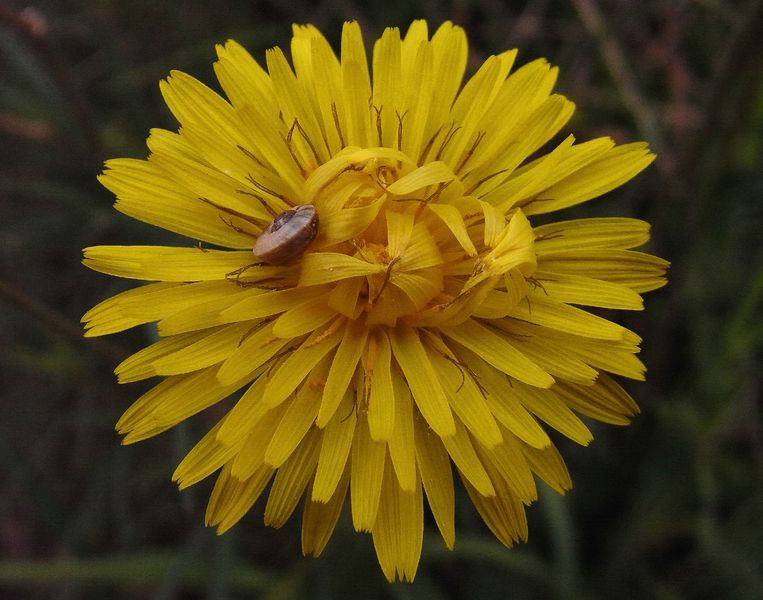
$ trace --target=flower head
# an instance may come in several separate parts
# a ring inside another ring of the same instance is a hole
[[[173,72],[160,88],[181,129],[151,131],[148,160],[111,159],[99,180],[116,195],[118,211],[192,239],[188,247],[101,246],[85,249],[85,265],[111,275],[155,282],[108,299],[84,315],[88,335],[101,335],[156,321],[160,340],[122,362],[115,370],[121,383],[161,376],[163,380],[136,401],[116,424],[128,444],[156,435],[242,389],[230,409],[178,466],[173,477],[183,488],[219,471],[205,519],[221,533],[237,523],[269,485],[264,522],[277,528],[288,519],[303,496],[302,541],[304,553],[321,554],[349,497],[354,528],[370,532],[386,578],[413,580],[421,551],[425,496],[447,547],[455,545],[453,467],[487,526],[507,547],[528,536],[524,508],[536,499],[535,474],[561,493],[571,487],[569,475],[543,424],[584,445],[593,437],[579,415],[622,425],[639,409],[608,373],[643,380],[637,334],[579,307],[642,310],[641,293],[663,286],[666,261],[631,249],[648,241],[649,224],[628,217],[563,220],[533,227],[532,218],[592,199],[626,182],[654,160],[644,142],[617,146],[607,137],[579,143],[570,135],[547,154],[529,159],[555,136],[574,112],[572,102],[551,92],[558,71],[539,59],[512,71],[515,50],[491,57],[462,85],[468,51],[464,31],[446,22],[430,39],[426,23],[417,20],[404,36],[390,28],[375,43],[370,71],[358,24],[345,24],[339,59],[315,27],[295,26],[291,48],[293,70],[278,47],[266,53],[266,70],[233,40],[219,47],[215,70],[227,100],[185,73]]]

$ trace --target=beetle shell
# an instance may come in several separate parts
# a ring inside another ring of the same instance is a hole
[[[264,262],[273,265],[283,265],[302,254],[307,247],[317,235],[319,219],[314,205],[310,204],[296,206],[279,214],[257,239],[253,249],[254,254]]]

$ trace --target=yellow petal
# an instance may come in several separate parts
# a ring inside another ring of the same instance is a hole
[[[236,285],[229,281],[207,281],[189,284],[152,284],[135,289],[136,294],[122,296],[118,303],[121,312],[124,316],[139,319],[143,322],[162,320],[175,315],[181,316],[187,312],[197,311],[199,307],[212,305],[223,306],[230,304],[241,298],[240,294],[246,294],[246,288]],[[201,329],[205,327],[191,327],[190,330]]]
[[[553,376],[559,380],[566,380],[585,385],[591,384],[596,379],[598,372],[588,364],[581,356],[577,338],[515,319],[500,321],[499,328],[507,332],[509,336],[521,342],[521,350],[527,357]]]
[[[227,357],[217,372],[217,380],[223,384],[229,384],[254,371],[271,359],[290,341],[273,337],[272,328],[269,324],[264,324],[246,335],[237,346]]]
[[[442,437],[455,434],[455,426],[452,414],[444,392],[436,374],[427,356],[418,334],[415,330],[407,327],[398,327],[390,332],[390,340],[394,356],[404,375],[417,406],[421,413],[435,432]],[[395,402],[400,402],[398,397]]]
[[[431,43],[433,58],[433,75],[434,79],[431,86],[432,94],[436,94],[436,98],[430,101],[430,110],[427,125],[427,130],[423,138],[427,139],[443,125],[449,115],[450,108],[461,85],[463,76],[466,66],[468,51],[465,32],[459,27],[445,21],[438,29],[432,38]]]
[[[391,437],[395,421],[395,394],[393,388],[391,370],[391,349],[389,340],[384,331],[380,331],[369,340],[368,349],[373,348],[373,364],[367,368],[373,369],[365,375],[370,382],[370,392],[368,398],[368,422],[371,439],[378,441],[387,441]]]
[[[385,29],[381,37],[374,45],[372,58],[373,70],[373,80],[372,105],[378,113],[377,120],[377,133],[374,139],[379,146],[393,147],[395,143],[398,123],[396,113],[401,113],[403,92],[401,88],[401,46],[399,29],[390,27]]]
[[[313,428],[305,437],[302,442],[283,465],[278,469],[271,488],[265,510],[264,521],[266,525],[279,528],[286,522],[296,507],[313,475],[318,459],[318,447],[322,436],[319,430]]]
[[[246,514],[262,493],[273,475],[274,470],[264,465],[248,478],[243,481],[231,476],[229,467],[225,467],[219,475],[208,504],[205,520],[207,526],[216,526],[218,535],[222,534],[233,526]]]
[[[508,378],[503,374],[484,361],[478,356],[459,346],[457,350],[457,356],[467,364],[486,392],[485,400],[496,419],[500,423],[525,443],[531,446],[539,448],[545,447],[551,443],[549,437],[536,421],[518,401]]]
[[[224,91],[235,107],[248,104],[265,105],[269,114],[277,115],[278,110],[273,91],[272,83],[267,73],[247,51],[234,40],[227,40],[224,45],[217,45],[216,49],[219,60],[214,66],[216,75]]]
[[[417,481],[414,492],[406,492],[400,488],[394,474],[393,468],[388,462],[385,468],[383,486],[377,518],[372,533],[374,546],[380,564],[386,578],[391,582],[398,578],[404,581],[413,581],[418,567],[423,539],[423,500],[420,482]]]
[[[360,321],[347,320],[342,340],[335,354],[324,386],[321,404],[316,423],[318,427],[324,428],[333,417],[343,398],[348,391],[350,382],[362,354],[365,348],[368,335],[368,328]]]
[[[497,424],[480,390],[465,365],[459,363],[457,359],[447,354],[435,350],[427,352],[433,366],[437,372],[451,407],[454,412],[481,445],[491,448],[501,443],[502,437]]]
[[[96,246],[85,248],[83,264],[91,269],[104,273],[121,277],[148,280],[175,281],[199,281],[219,279],[225,279],[226,275],[253,262],[252,253],[243,251],[233,251],[229,252],[194,248],[175,248],[160,246]]]
[[[250,322],[222,327],[213,332],[208,332],[197,340],[176,351],[168,353],[153,361],[154,372],[159,375],[173,375],[187,373],[220,363],[227,359],[236,349],[253,326]]]
[[[406,195],[431,185],[452,181],[456,176],[451,169],[446,163],[439,161],[432,161],[400,178],[391,185],[387,187],[387,191],[392,194],[400,196]]]
[[[595,249],[548,253],[540,257],[538,270],[535,275],[541,280],[555,274],[568,275],[580,275],[624,285],[639,293],[653,290],[666,285],[664,275],[669,265],[668,261],[648,254],[627,250]]]
[[[314,423],[320,406],[320,391],[308,383],[301,386],[294,399],[287,403],[287,408],[276,428],[268,445],[263,459],[265,463],[273,467],[278,467],[283,463],[302,440]],[[319,366],[311,373],[310,377],[320,378],[325,375],[327,365]]]
[[[275,320],[272,329],[273,335],[282,338],[292,338],[307,334],[324,325],[336,316],[336,311],[327,305],[325,294],[303,302],[287,310]]]
[[[81,320],[87,330],[83,336],[88,337],[93,337],[121,331],[151,321],[150,317],[141,317],[124,315],[121,303],[130,299],[141,299],[147,295],[177,287],[182,287],[182,284],[160,282],[135,288],[122,292],[103,301],[84,314]]]
[[[312,37],[310,47],[312,71],[311,82],[313,86],[318,110],[321,117],[328,147],[332,156],[344,146],[343,134],[337,127],[337,122],[343,122],[342,80],[341,67],[329,44],[321,36],[320,38]],[[334,121],[334,110],[338,120]]]
[[[566,303],[605,308],[627,310],[643,310],[644,306],[641,296],[626,286],[619,284],[581,276],[571,275],[552,278],[534,280],[541,289],[553,299]]]
[[[127,358],[114,369],[120,383],[124,383],[137,381],[156,375],[153,362],[164,356],[178,351],[206,337],[206,332],[193,332],[162,339]]]
[[[442,332],[448,337],[461,344],[501,371],[515,378],[528,384],[546,388],[551,386],[554,380],[551,376],[531,361],[503,336],[472,319],[468,320],[458,326],[442,328]]]
[[[462,476],[462,480],[472,502],[485,523],[498,540],[506,546],[511,548],[517,541],[527,541],[527,522],[523,505],[512,493],[507,484],[499,476],[494,476],[495,485],[500,491],[493,496],[485,497],[476,490],[467,479]]]
[[[453,436],[442,438],[443,444],[451,458],[463,476],[484,496],[493,496],[496,492],[484,467],[475,450],[468,433],[460,421],[456,418],[456,432]]]
[[[539,214],[562,209],[599,196],[625,183],[649,165],[656,157],[650,152],[646,143],[638,142],[616,147],[543,192],[538,197],[539,201],[527,206],[526,210],[527,214]]]
[[[647,222],[636,219],[617,217],[604,217],[561,221],[540,226],[535,228],[536,242],[536,248],[539,256],[551,253],[567,251],[584,251],[600,247],[620,249],[627,249],[639,246],[647,242],[650,234],[650,226]]]
[[[221,427],[217,434],[218,439],[225,444],[231,445],[246,437],[264,416],[268,414],[269,410],[262,401],[262,393],[269,377],[265,374],[255,379],[229,411],[223,420]]]
[[[234,248],[248,248],[252,246],[256,232],[251,223],[232,215],[221,215],[229,219],[228,224],[219,217],[222,213],[211,205],[199,200],[199,195],[193,193],[146,161],[131,159],[114,159],[106,162],[104,173],[98,177],[99,181],[117,196],[116,209],[131,217],[196,240]]]
[[[477,251],[471,239],[468,234],[462,215],[455,206],[442,204],[431,204],[427,207],[442,220],[457,240],[468,256],[472,257],[477,255]]]
[[[521,448],[532,470],[553,489],[561,494],[565,494],[568,490],[572,488],[572,484],[568,470],[557,448],[553,444],[541,449],[538,449],[523,445]]]
[[[345,109],[345,120],[347,127],[345,133],[346,144],[364,147],[370,145],[370,135],[368,101],[371,96],[371,89],[368,71],[367,60],[359,28],[356,23],[345,23],[342,34],[342,41],[341,60],[343,87],[343,102]]]
[[[325,284],[348,278],[382,273],[384,268],[380,265],[372,263],[344,254],[330,252],[309,253],[302,258],[302,272],[299,283],[299,287]]]
[[[630,396],[623,390],[621,386],[602,372],[595,383],[589,386],[583,386],[562,382],[553,388],[556,394],[576,411],[600,421],[616,425],[628,425],[631,417],[639,413],[639,408]]]
[[[265,455],[278,425],[282,420],[287,408],[284,404],[259,415],[255,415],[257,421],[248,423],[246,422],[238,424],[246,434],[242,447],[231,462],[231,474],[240,479],[246,479],[259,470],[262,466],[271,467],[265,463]],[[224,443],[231,443],[229,435]],[[218,440],[222,433],[218,432]]]
[[[285,359],[275,371],[269,381],[264,392],[266,401],[270,407],[280,404],[295,390],[308,374],[341,340],[337,330],[329,326],[325,332],[315,332]]]
[[[516,393],[519,400],[526,408],[540,419],[567,437],[580,444],[586,446],[592,441],[593,435],[581,420],[568,408],[566,404],[557,397],[553,390],[545,390],[526,385],[519,382],[514,382]]]
[[[353,395],[351,391],[347,389],[342,404],[334,417],[325,427],[312,492],[312,500],[318,502],[328,502],[333,494],[345,469],[351,446],[356,423]]]
[[[375,523],[379,502],[385,465],[386,449],[386,443],[379,441],[375,441],[371,438],[368,423],[361,413],[359,415],[352,446],[351,462],[351,482],[350,487],[353,525],[356,531],[371,531]]]
[[[448,549],[453,549],[455,542],[455,497],[450,459],[441,441],[426,425],[421,419],[415,419],[415,440],[417,464],[428,502],[436,523]]]
[[[276,47],[266,50],[266,59],[275,95],[278,100],[282,118],[289,129],[297,122],[306,135],[292,135],[291,143],[300,156],[302,163],[309,171],[329,158],[313,108],[309,94],[309,89],[302,85],[297,80],[280,48]]]
[[[342,511],[347,492],[348,483],[350,479],[348,467],[330,499],[326,503],[313,501],[308,498],[305,503],[302,521],[302,550],[304,555],[320,556],[335,528]]]
[[[327,290],[323,288],[308,288],[296,287],[283,290],[264,291],[260,289],[258,293],[254,290],[244,298],[240,300],[227,309],[221,312],[221,318],[223,322],[232,322],[257,319],[281,313],[294,307],[298,306],[306,301],[325,295]]]
[[[394,409],[395,407],[394,427],[387,443],[389,453],[400,487],[406,491],[413,491],[417,483],[413,422],[414,418],[413,404],[411,400],[411,394],[405,382],[396,370],[392,373],[392,379],[395,398]]]
[[[234,456],[241,446],[226,446],[219,443],[216,437],[220,422],[201,439],[179,464],[172,476],[173,481],[177,482],[181,490],[200,481],[220,468]]]
[[[516,305],[509,313],[510,317],[566,333],[605,340],[622,340],[626,332],[623,327],[612,322],[587,312],[554,300],[544,295],[542,292],[529,295],[527,301]]]
[[[490,462],[509,486],[514,494],[525,504],[529,505],[537,499],[537,490],[532,472],[520,447],[522,443],[510,431],[503,429],[504,438],[501,444],[490,450],[478,447],[476,448],[483,462]]]
[[[230,385],[223,386],[218,383],[215,376],[216,367],[210,367],[190,374],[169,377],[142,396],[127,410],[117,423],[117,431],[126,435],[124,443],[132,443],[155,434],[156,428],[164,428],[172,426],[219,401],[247,383],[246,379],[237,381]]]

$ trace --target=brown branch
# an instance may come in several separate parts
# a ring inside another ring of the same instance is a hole
[[[78,324],[74,323],[47,305],[5,280],[0,280],[0,299],[6,300],[27,314],[33,317],[50,330],[86,348],[90,351],[106,357],[116,363],[120,362],[130,353],[119,346],[103,340],[83,337],[83,330]]]
[[[8,26],[29,43],[46,69],[69,108],[83,135],[90,153],[96,162],[100,162],[103,157],[102,144],[89,101],[79,88],[78,84],[71,78],[66,67],[59,58],[59,52],[52,42],[49,32],[47,22],[41,14],[32,8],[27,8],[20,12],[0,4],[0,23]]]
[[[0,113],[0,133],[22,138],[35,141],[50,141],[55,135],[55,131],[49,124],[43,121],[25,118],[20,116],[7,113]]]
[[[595,41],[598,47],[600,55],[626,108],[630,112],[641,135],[650,142],[658,153],[662,147],[662,138],[659,120],[656,112],[641,92],[633,76],[633,72],[617,39],[611,32],[604,16],[595,0],[571,0],[586,30]]]
[[[735,82],[746,81],[747,89],[756,90],[755,82],[760,76],[759,67],[761,59],[760,33],[763,29],[763,0],[750,0],[746,10],[735,31],[729,36],[730,40],[725,46],[725,50],[721,55],[708,87],[702,112],[704,120],[696,130],[696,134],[684,156],[684,166],[687,173],[697,170],[703,170],[707,167],[698,159],[710,133],[727,130],[729,126],[728,120],[738,114],[736,110],[729,110],[729,105],[733,106],[740,101],[730,90],[734,88]],[[744,97],[749,100],[754,99],[754,94],[748,93]]]

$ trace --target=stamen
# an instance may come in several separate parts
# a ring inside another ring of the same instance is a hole
[[[237,148],[242,152],[249,158],[255,162],[259,165],[275,174],[277,174],[270,165],[264,163],[253,153],[249,150],[240,145],[237,145]]]
[[[461,382],[455,391],[459,393],[465,384],[465,375],[463,367],[457,360],[441,352],[437,352],[445,359],[449,362],[457,367],[461,376]]]
[[[532,339],[533,336],[529,334],[518,334],[496,326],[487,320],[481,321],[484,326],[494,331],[497,335],[506,336],[512,339],[519,341],[523,341],[527,340]],[[517,319],[514,317],[505,317],[511,319],[512,319],[526,323],[530,322],[521,319]]]
[[[462,380],[456,391],[461,391],[465,383],[467,373],[485,398],[487,391],[481,384],[477,375],[463,360],[447,343],[442,337],[431,332],[427,331],[429,343],[434,351],[459,368]]]
[[[526,200],[515,205],[516,208],[525,208],[530,205],[536,202],[548,202],[552,200],[551,198],[542,199],[536,198],[531,198],[533,199]]]
[[[340,422],[345,423],[354,413],[357,418],[358,412],[358,408],[359,404],[357,400],[357,393],[356,391],[351,407],[350,405],[350,409],[345,416],[341,418]]]
[[[434,160],[440,160],[443,153],[446,147],[450,142],[453,138],[456,133],[463,127],[461,126],[455,127],[455,123],[452,123],[447,134],[446,134],[436,155]]]
[[[230,215],[237,217],[254,225],[260,229],[262,228],[261,222],[260,222],[249,216],[229,208],[220,205],[212,201],[205,197],[199,197],[199,200],[208,204]]]
[[[251,328],[247,332],[240,336],[239,341],[237,347],[240,347],[243,343],[247,339],[266,325],[274,320],[275,320],[276,316],[271,316],[263,319],[258,322]]]
[[[484,177],[478,181],[470,188],[464,192],[464,195],[471,195],[475,191],[483,184],[491,179],[504,173],[510,170],[506,168],[490,174]],[[480,198],[487,194],[482,194],[484,195],[477,197]]]
[[[259,201],[264,209],[274,218],[279,214],[271,206],[264,197],[258,194],[245,190],[236,189],[236,192],[240,194],[252,197]]]
[[[293,146],[292,141],[294,130],[297,123],[295,118],[295,122],[292,124],[284,141],[285,141],[288,150],[293,160],[297,166],[303,178],[306,178],[307,174],[306,170],[301,163],[297,156],[296,151]]]
[[[546,296],[550,296],[542,283],[542,280],[532,277],[524,277],[527,283],[531,285],[535,289],[539,288],[543,291]]]
[[[340,141],[341,147],[340,149],[346,146],[343,134],[341,129],[338,112],[337,108],[336,103],[332,102],[331,106],[333,119]]]
[[[535,238],[536,242],[549,240],[563,238],[564,234],[561,232],[556,232],[554,233],[550,233],[541,235]]]
[[[383,107],[381,106],[377,108],[373,103],[371,106],[372,110],[376,113],[376,127],[378,139],[378,145],[383,147],[383,135],[382,122],[381,115]]]
[[[397,149],[402,150],[403,126],[403,118],[407,115],[408,111],[407,109],[402,115],[397,111],[395,113],[398,121],[397,136]]]
[[[252,287],[257,287],[256,282],[241,282],[240,279],[243,274],[248,270],[254,267],[260,266],[264,263],[258,262],[246,265],[228,273],[226,273],[225,278],[227,280],[233,282],[238,286],[243,288]]]
[[[263,184],[259,182],[249,173],[246,178],[250,183],[258,189],[267,194],[282,201],[288,205],[293,207],[293,205],[284,195],[277,192],[269,188]]]
[[[316,165],[322,164],[322,160],[319,156],[317,151],[311,140],[302,126],[301,126],[298,121],[296,117],[294,123],[302,136],[310,148],[316,161]]]
[[[241,228],[237,226],[233,223],[232,218],[230,218],[226,221],[222,214],[218,213],[218,216],[223,223],[230,228],[238,233],[242,233],[250,236],[251,237],[255,237],[250,234]]]
[[[294,352],[295,348],[294,347],[290,347],[276,354],[265,362],[263,366],[270,364],[270,365],[265,373],[265,377],[269,377],[276,366],[280,359]]]
[[[421,153],[417,162],[417,165],[421,166],[424,160],[430,151],[435,141],[442,129],[442,125],[441,127],[437,129],[433,135],[427,143]]]
[[[486,135],[486,132],[478,132],[475,141],[471,147],[464,156],[461,161],[454,172],[458,175],[472,156],[479,145]]]
[[[373,306],[373,305],[380,297],[389,282],[391,278],[391,274],[393,266],[403,257],[399,256],[395,256],[389,263],[385,275],[384,279],[380,288],[378,292],[374,298],[369,301],[369,304]]]
[[[349,172],[357,172],[362,171],[365,167],[366,161],[361,163],[355,163],[348,166],[341,170],[322,185],[316,191],[313,197],[317,197],[326,189],[331,185],[339,180],[342,175]]]
[[[371,389],[373,382],[373,375],[378,357],[379,347],[376,336],[372,332],[368,337],[366,346],[361,356],[361,360],[363,384],[360,388],[363,392],[363,402],[366,408],[368,407]]]
[[[443,182],[438,185],[434,192],[422,199],[416,210],[414,214],[414,219],[418,219],[423,211],[430,201],[437,199],[441,194],[453,181],[448,182]]]
[[[425,197],[422,201],[423,204],[427,204],[434,199],[438,198],[445,189],[450,185],[451,185],[452,181],[446,182],[441,182],[433,193]]]

